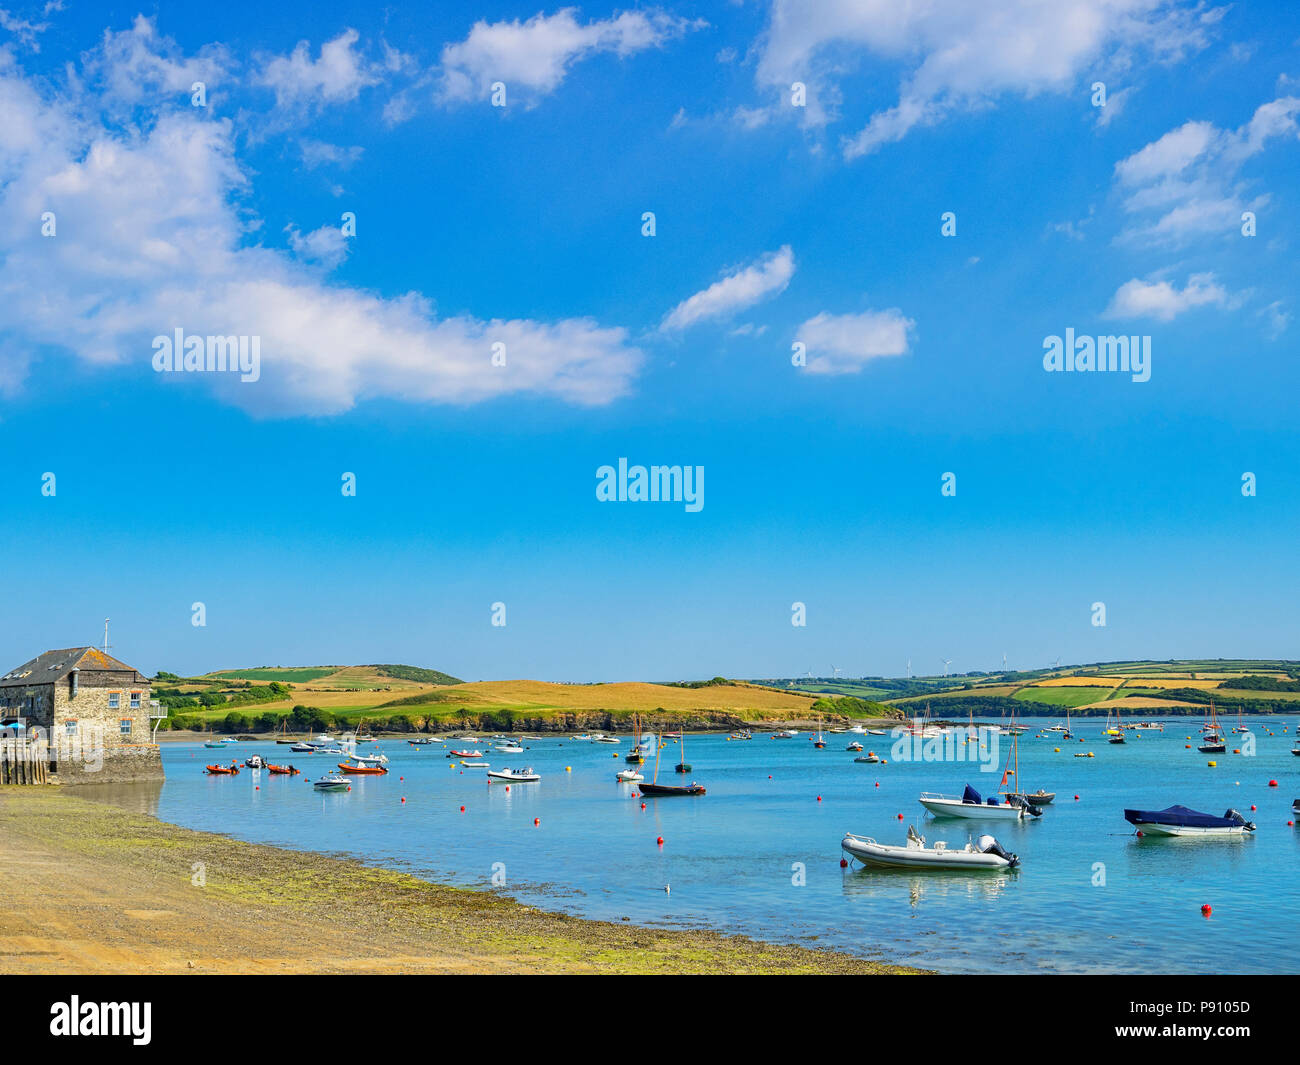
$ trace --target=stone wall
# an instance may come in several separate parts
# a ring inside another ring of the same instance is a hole
[[[37,684],[28,686],[0,688],[0,710],[7,714],[23,717],[28,727],[39,727],[49,731],[53,720],[54,692],[55,684]],[[29,697],[32,705],[28,706]]]
[[[77,695],[73,696],[70,677],[54,684],[54,734],[66,733],[66,723],[76,720],[81,731],[97,728],[102,729],[104,747],[149,744],[152,738],[149,717],[151,690],[149,681],[135,674],[82,670],[79,675]],[[121,731],[122,720],[131,720],[130,734],[124,735]],[[110,707],[111,693],[118,693],[118,707]],[[133,693],[139,693],[138,707],[131,706]],[[51,739],[57,743],[61,737],[52,734]]]
[[[128,745],[107,745],[98,755],[85,757],[72,753],[65,747],[57,756],[56,771],[51,778],[52,782],[63,784],[125,783],[146,780],[163,780],[164,774],[159,747],[150,744]]]

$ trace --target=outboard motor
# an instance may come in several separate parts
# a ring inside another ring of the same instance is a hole
[[[1233,821],[1236,825],[1243,826],[1249,831],[1255,831],[1256,827],[1255,822],[1246,821],[1242,815],[1233,808],[1229,808],[1225,813],[1224,818]]]
[[[1039,818],[1042,814],[1042,809],[1031,804],[1020,795],[1012,795],[1008,797],[1008,805],[1019,807],[1031,816]]]
[[[1018,866],[1018,856],[1005,850],[992,835],[981,835],[977,841],[977,847],[983,853],[993,853],[1007,860],[1010,867]]]
[[[920,835],[916,830],[914,826],[910,825],[908,827],[907,838],[910,842],[914,842],[919,846],[923,846],[925,841],[923,836]]]

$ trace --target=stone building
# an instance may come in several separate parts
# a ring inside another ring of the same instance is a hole
[[[62,783],[114,783],[144,779],[162,779],[163,772],[158,746],[153,742],[151,715],[160,713],[151,702],[151,678],[93,646],[49,651],[0,676],[0,733],[48,739],[51,772]]]

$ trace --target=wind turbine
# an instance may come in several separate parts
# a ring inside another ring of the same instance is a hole
[[[946,678],[948,675],[948,669],[951,663],[952,659],[944,659],[940,659],[944,664],[945,668],[944,677]]]
[[[832,663],[833,679],[838,679],[841,671],[836,667],[835,668]]]
[[[1002,658],[1002,669],[1004,673],[1007,671],[1007,657],[1004,651]]]
[[[910,682],[912,676],[911,667],[911,662],[910,657],[907,662],[907,677]]]
[[[1059,655],[1055,662],[1054,668],[1060,668],[1061,658]]]

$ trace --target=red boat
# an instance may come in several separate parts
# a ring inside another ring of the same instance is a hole
[[[237,775],[239,771],[238,767],[230,766],[206,765],[206,772],[213,775]]]
[[[482,758],[482,752],[477,750],[469,751],[452,750],[450,753],[458,757],[467,758]]]
[[[338,767],[341,772],[345,774],[358,775],[381,775],[386,774],[390,771],[384,766],[375,766],[353,765],[346,763],[338,763]]]
[[[298,775],[302,772],[294,767],[284,766],[279,766],[271,764],[267,764],[266,768],[271,774],[294,775]]]

